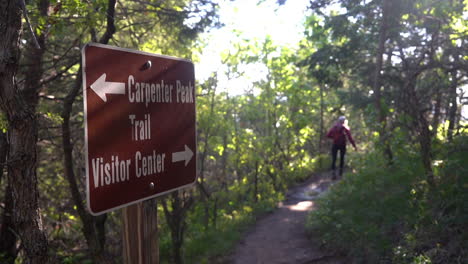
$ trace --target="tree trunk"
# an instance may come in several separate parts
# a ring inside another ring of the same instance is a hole
[[[213,228],[216,229],[217,229],[217,218],[218,212],[217,208],[218,204],[218,198],[214,198],[214,202],[212,214],[213,219],[212,220]]]
[[[432,167],[432,152],[431,139],[432,139],[430,131],[428,125],[427,121],[423,116],[423,119],[419,121],[420,123],[420,131],[419,139],[421,150],[421,156],[428,183],[431,187],[435,187],[435,182],[434,175]]]
[[[259,167],[259,163],[257,160],[255,163],[254,184],[254,200],[256,204],[258,201],[258,177]]]
[[[242,180],[240,164],[240,147],[238,143],[234,145],[235,151],[235,164],[234,168],[237,180],[238,187],[242,185]],[[238,142],[240,141],[239,127],[238,114],[237,110],[235,107],[234,118],[234,136],[233,141]]]
[[[16,243],[17,241],[13,225],[12,218],[12,211],[13,205],[11,187],[7,179],[7,185],[5,190],[4,201],[4,207],[2,212],[0,230],[0,263],[4,263],[13,264],[17,256],[17,252]],[[8,146],[5,133],[0,132],[0,183],[3,178],[4,166],[3,164],[5,164],[8,150]]]
[[[204,135],[203,144],[204,148],[200,156],[200,169],[198,173],[199,177],[198,178],[198,184],[201,200],[204,207],[204,217],[203,221],[205,230],[207,230],[209,226],[210,214],[210,205],[209,203],[210,195],[205,187],[205,173],[208,154],[208,151],[210,147],[209,142],[210,137],[212,136],[213,126],[208,126],[205,131]],[[208,94],[211,94],[210,105],[210,117],[214,116],[215,105],[216,101],[215,99],[216,93],[216,86],[209,87]]]
[[[173,258],[175,264],[183,264],[183,257],[182,250],[184,239],[185,230],[187,225],[185,221],[187,213],[193,203],[193,199],[184,197],[184,193],[180,191],[176,191],[171,194],[170,198],[166,198],[161,200],[162,205],[164,210],[166,221],[170,229],[172,241]],[[171,201],[171,209],[170,211],[166,201]]]
[[[436,100],[435,102],[433,118],[432,123],[432,136],[433,136],[437,135],[438,129],[440,122],[441,109],[443,93],[441,89],[438,89],[437,94]]]
[[[222,138],[223,142],[223,152],[221,158],[221,188],[225,191],[227,192],[228,190],[228,186],[230,183],[227,178],[228,178],[227,170],[228,162],[228,156],[227,152],[228,148],[228,141],[227,134],[225,133]],[[225,120],[229,120],[227,116]]]
[[[433,187],[435,186],[434,176],[432,166],[432,135],[429,129],[429,123],[425,116],[424,110],[420,109],[421,103],[416,91],[416,82],[418,77],[421,72],[417,72],[410,75],[406,81],[404,88],[407,94],[407,112],[410,116],[412,120],[412,129],[417,131],[417,135],[418,141],[420,145],[420,153],[427,180],[430,186]]]
[[[72,198],[77,208],[78,214],[83,225],[83,231],[88,247],[88,249],[95,263],[100,263],[106,260],[104,255],[105,251],[105,244],[106,238],[105,223],[108,216],[105,214],[95,217],[88,213],[84,206],[82,197],[79,191],[78,185],[74,171],[73,156],[73,144],[71,140],[71,136],[70,119],[73,105],[82,85],[82,69],[80,65],[74,85],[65,98],[61,115],[63,120],[62,127],[62,145],[64,153],[64,162],[65,174],[70,187]],[[115,15],[115,0],[109,0],[106,13],[106,30],[99,41],[101,44],[107,44],[115,32],[115,27],[114,23]]]
[[[5,206],[3,210],[0,229],[0,263],[14,264],[17,256],[17,249],[16,245],[17,241],[13,224],[12,214],[13,214],[12,208],[13,206],[11,186],[8,182],[6,187],[4,201]]]
[[[382,19],[379,31],[379,35],[378,46],[376,54],[376,65],[374,74],[373,78],[374,104],[377,111],[378,127],[377,129],[379,133],[380,141],[384,143],[384,151],[387,157],[389,163],[391,163],[393,159],[393,154],[389,142],[389,134],[386,130],[386,115],[383,109],[381,104],[382,100],[381,95],[381,87],[380,77],[382,69],[383,61],[383,55],[385,51],[385,42],[387,39],[388,24],[389,16],[389,10],[391,6],[391,0],[383,0],[382,11]]]
[[[448,141],[452,141],[453,137],[453,131],[455,127],[456,122],[456,116],[458,107],[457,104],[457,87],[458,83],[457,78],[457,72],[452,70],[451,75],[451,83],[449,93],[449,101],[450,101],[448,117],[449,122],[447,134]]]
[[[324,93],[323,84],[321,85],[319,85],[320,93],[320,122],[319,133],[318,148],[319,156],[318,160],[319,164],[319,169],[321,169],[323,165],[322,162],[322,158],[320,158],[320,156],[323,152],[322,147],[322,145],[324,137]]]
[[[8,170],[8,179],[12,187],[13,207],[13,220],[15,228],[18,232],[27,257],[30,263],[47,263],[47,240],[43,230],[42,221],[38,204],[38,194],[36,168],[37,164],[36,142],[37,140],[37,122],[35,114],[29,109],[13,107],[13,109],[17,109],[15,114],[10,113],[8,118],[10,123],[9,134],[10,147],[9,160],[7,164]]]
[[[73,146],[71,141],[70,118],[73,104],[82,84],[82,79],[81,66],[77,74],[77,78],[74,85],[64,100],[64,107],[61,116],[63,120],[62,125],[62,145],[64,153],[64,169],[65,175],[70,187],[71,194],[79,216],[83,225],[83,231],[88,247],[88,249],[94,261],[97,262],[104,260],[103,254],[105,249],[105,228],[106,214],[95,217],[87,212],[84,206],[82,197],[79,191],[74,170],[72,150],[73,152]]]
[[[8,140],[10,144],[7,164],[8,180],[10,184],[13,204],[12,219],[16,230],[22,243],[28,263],[48,263],[47,251],[48,247],[47,240],[43,229],[38,202],[37,177],[36,173],[37,159],[36,147],[37,133],[37,120],[35,112],[35,106],[28,105],[24,96],[18,88],[16,81],[16,75],[20,55],[19,50],[19,42],[22,23],[21,18],[21,8],[20,1],[7,0],[2,2],[0,9],[0,50],[0,107],[6,115],[8,126]]]
[[[0,185],[1,183],[4,175],[3,171],[4,169],[4,165],[7,160],[8,149],[7,136],[5,132],[4,134],[1,130],[0,133]]]

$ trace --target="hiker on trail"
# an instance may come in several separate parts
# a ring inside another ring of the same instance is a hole
[[[339,116],[338,120],[334,126],[330,129],[326,136],[333,140],[331,155],[332,153],[332,174],[333,172],[332,180],[336,179],[336,172],[335,174],[336,165],[335,167],[337,156],[338,151],[340,151],[340,164],[339,175],[341,176],[343,171],[344,163],[344,159],[346,152],[346,144],[348,139],[353,146],[356,151],[357,149],[355,143],[351,135],[350,129],[345,124],[346,119],[345,116]]]

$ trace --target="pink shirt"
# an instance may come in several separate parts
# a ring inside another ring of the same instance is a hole
[[[329,130],[326,136],[329,138],[333,139],[333,144],[341,146],[346,145],[347,139],[351,142],[352,146],[356,148],[356,146],[351,134],[350,129],[340,123],[337,123]]]

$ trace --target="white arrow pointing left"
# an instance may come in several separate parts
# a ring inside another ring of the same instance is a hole
[[[176,152],[172,153],[172,161],[173,163],[181,161],[185,161],[185,166],[187,166],[187,165],[193,156],[194,153],[192,151],[186,144],[185,146],[185,150],[181,152]]]
[[[125,83],[113,82],[106,82],[106,73],[104,73],[90,86],[93,91],[105,102],[107,102],[106,94],[125,94]]]

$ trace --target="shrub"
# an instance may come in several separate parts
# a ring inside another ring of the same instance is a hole
[[[432,189],[427,185],[419,157],[410,151],[399,151],[393,165],[387,166],[380,153],[376,152],[358,158],[353,167],[358,169],[355,173],[345,175],[342,181],[334,185],[327,194],[318,201],[318,208],[308,216],[307,229],[320,237],[326,247],[350,255],[355,263],[463,263],[467,258],[467,236],[468,210],[465,203],[468,199],[467,167],[468,161],[468,137],[459,137],[440,152],[434,168],[438,185]]]

